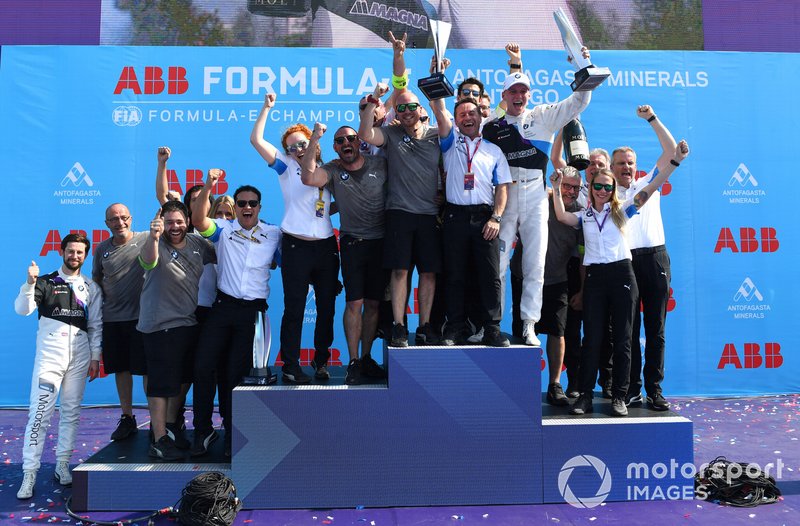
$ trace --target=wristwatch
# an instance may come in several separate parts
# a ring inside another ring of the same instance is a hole
[[[502,217],[501,215],[493,214],[491,217],[491,218],[499,223],[502,221]]]

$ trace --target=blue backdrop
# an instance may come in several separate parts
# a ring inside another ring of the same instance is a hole
[[[277,105],[269,115],[266,138],[277,144],[284,129],[294,122],[324,121],[330,127],[356,122],[358,98],[391,73],[391,50],[315,49],[4,46],[0,71],[0,156],[5,174],[8,211],[6,271],[0,277],[6,307],[0,313],[4,333],[0,346],[0,405],[26,405],[34,350],[35,315],[23,320],[10,308],[32,258],[47,272],[59,266],[58,241],[71,230],[82,230],[96,243],[108,236],[103,223],[105,207],[119,200],[128,205],[134,217],[133,230],[145,230],[157,207],[154,188],[157,147],[171,146],[174,183],[183,192],[213,166],[227,170],[222,191],[232,192],[239,184],[256,184],[264,193],[263,219],[279,224],[283,207],[277,178],[248,143],[249,134],[266,92],[278,93]],[[632,146],[638,153],[639,170],[648,170],[659,156],[659,145],[649,126],[634,114],[638,104],[651,104],[676,138],[687,138],[693,153],[665,187],[662,205],[673,272],[673,294],[668,315],[665,394],[715,395],[796,392],[800,387],[792,304],[799,287],[784,277],[797,246],[797,230],[778,221],[794,201],[790,187],[778,188],[770,174],[774,161],[797,149],[800,107],[779,101],[800,75],[800,56],[793,54],[683,52],[596,52],[594,62],[611,68],[614,74],[596,93],[582,117],[592,147]],[[568,95],[572,72],[561,51],[527,51],[524,66],[533,81],[532,102],[554,102]],[[499,100],[506,69],[504,51],[453,50],[448,75],[454,84],[471,75],[484,81],[495,103]],[[111,378],[92,383],[86,393],[86,403],[115,403],[116,395]],[[270,283],[273,338],[276,343],[283,301],[280,277],[276,271]],[[427,71],[430,52],[409,50],[406,57],[414,79]],[[340,317],[345,299],[338,298],[334,360],[347,355]],[[311,349],[315,314],[312,300],[307,307],[303,344]],[[324,159],[334,158],[330,140],[325,140]],[[410,327],[418,325],[412,296]],[[510,304],[503,329],[510,330]]]

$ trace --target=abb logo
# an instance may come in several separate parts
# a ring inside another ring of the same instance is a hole
[[[715,253],[719,253],[725,249],[729,249],[734,253],[750,253],[757,252],[760,244],[760,250],[765,253],[776,252],[779,247],[779,242],[776,236],[777,232],[775,228],[769,227],[760,227],[760,243],[759,238],[756,228],[746,227],[739,228],[739,244],[729,228],[723,227],[720,231],[714,251]]]
[[[40,256],[46,256],[49,252],[54,251],[60,254],[61,250],[60,245],[61,245],[62,237],[58,230],[49,230],[40,252]],[[90,237],[85,230],[71,230],[67,233],[75,233],[83,235],[91,239],[92,247],[91,251],[93,255],[97,246],[97,245],[111,236],[110,232],[106,230],[93,230]]]
[[[760,352],[762,348],[756,343],[745,343],[743,348],[744,364],[744,369],[753,369],[762,367],[762,363],[765,368],[779,368],[783,363],[783,357],[781,354],[781,348],[779,343],[772,342],[764,344],[764,352],[763,357]],[[737,369],[743,368],[742,362],[735,346],[733,343],[727,343],[724,347],[722,355],[718,364],[718,369],[723,369],[730,364]]]
[[[166,86],[167,93],[173,95],[179,95],[184,93],[188,90],[189,84],[186,78],[186,68],[178,66],[169,66],[167,69],[167,77],[166,82],[163,77],[163,68],[156,66],[148,66],[144,68],[144,76],[141,84],[133,66],[124,66],[120,75],[114,91],[115,95],[121,94],[124,90],[131,90],[134,94],[139,95],[143,94],[148,95],[162,94]]]
[[[315,354],[315,349],[302,348],[300,351],[300,366],[310,366]],[[340,350],[335,348],[330,348],[329,351],[331,355],[328,361],[328,366],[342,366],[341,355]],[[281,353],[279,352],[275,361],[275,366],[283,366],[284,364]]]
[[[185,187],[187,190],[192,187],[198,185],[202,186],[205,182],[204,171],[197,169],[185,169]],[[181,187],[176,170],[167,169],[168,190],[175,191],[182,195],[185,193]],[[217,182],[212,189],[213,195],[222,195],[226,193],[229,187],[228,183],[225,179],[226,175],[224,169],[221,175]]]

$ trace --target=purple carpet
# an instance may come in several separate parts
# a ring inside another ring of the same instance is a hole
[[[693,421],[695,464],[702,464],[722,455],[733,461],[782,465],[777,484],[784,495],[778,503],[752,508],[733,508],[701,500],[606,503],[592,509],[578,509],[567,504],[549,505],[364,509],[241,511],[237,517],[235,525],[354,525],[358,526],[465,525],[601,525],[664,524],[785,525],[800,524],[800,394],[757,398],[715,399],[673,399],[674,410]],[[63,488],[52,479],[55,441],[49,442],[44,454],[33,498],[29,501],[18,501],[15,496],[21,480],[21,447],[27,412],[14,410],[0,410],[0,438],[2,445],[3,466],[0,475],[0,524],[54,523],[59,524],[92,524],[91,520],[77,521],[65,514],[64,502],[72,489]],[[119,415],[116,409],[95,408],[83,410],[73,464],[80,463],[106,445]],[[141,516],[141,512],[126,513],[88,513],[91,519],[106,521],[125,520]],[[136,413],[140,427],[145,428],[148,421],[147,411],[139,408]],[[329,452],[341,456],[342,469],[346,469],[348,451]],[[165,497],[164,507],[175,504],[180,495]],[[161,516],[154,524],[175,524],[174,520]],[[313,471],[313,461],[309,460],[308,469]],[[146,526],[146,520],[135,523]],[[325,481],[318,486],[324,491]]]

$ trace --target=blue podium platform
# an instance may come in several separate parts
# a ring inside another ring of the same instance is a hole
[[[389,380],[387,384],[364,386],[335,385],[239,387],[234,390],[233,473],[238,492],[248,507],[261,508],[449,505],[484,503],[513,504],[541,501],[541,405],[532,402],[540,397],[538,357],[530,348],[516,347],[507,349],[414,347],[388,350]]]
[[[345,367],[331,367],[331,381],[306,385],[239,386],[233,392],[233,458],[222,456],[223,439],[216,442],[207,456],[176,463],[152,463],[148,457],[146,432],[131,441],[110,444],[74,470],[73,507],[77,510],[148,510],[174,503],[191,477],[206,471],[221,471],[233,479],[246,509],[532,504],[568,502],[577,507],[592,507],[606,501],[692,498],[692,422],[671,412],[655,412],[635,405],[627,418],[610,417],[610,401],[595,398],[595,412],[585,417],[569,416],[567,407],[548,406],[541,391],[540,352],[530,347],[489,348],[482,347],[390,347],[384,355],[390,378],[382,383],[354,386],[344,385]]]

